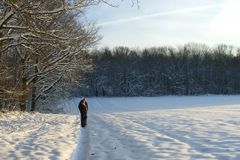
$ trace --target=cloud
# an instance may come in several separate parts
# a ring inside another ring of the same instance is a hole
[[[150,18],[165,16],[172,15],[187,13],[197,12],[219,7],[224,6],[224,4],[213,4],[211,5],[207,5],[195,7],[179,9],[180,10],[176,10],[161,12],[140,16],[132,17],[128,18],[124,18],[110,21],[108,21],[97,24],[99,26],[106,26],[115,25],[117,24],[129,22],[142,20]]]
[[[215,36],[221,36],[225,38],[228,37],[236,37],[236,38],[240,36],[240,32],[239,30],[240,26],[240,22],[238,21],[240,18],[240,9],[239,11],[240,4],[239,0],[230,0],[232,1],[228,1],[222,11],[223,12],[220,12],[212,22],[210,25],[210,34],[215,34]]]

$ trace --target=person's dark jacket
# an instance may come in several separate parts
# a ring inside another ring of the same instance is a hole
[[[87,118],[88,104],[85,98],[81,100],[78,107],[80,111],[81,115],[81,125],[82,127],[86,127],[87,123]]]
[[[86,100],[84,99],[82,100],[81,100],[78,107],[80,111],[81,114],[83,114],[87,113],[88,109],[88,104]]]

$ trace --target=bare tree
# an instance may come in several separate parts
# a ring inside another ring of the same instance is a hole
[[[0,14],[1,19],[0,24],[0,28],[1,38],[0,36],[1,61],[8,59],[6,63],[2,63],[0,70],[0,74],[5,75],[1,80],[0,92],[5,96],[0,99],[11,99],[11,97],[17,97],[15,99],[20,106],[21,111],[26,110],[26,103],[32,101],[31,109],[33,112],[36,108],[36,100],[60,81],[67,71],[76,67],[82,62],[81,55],[84,55],[86,50],[98,41],[97,30],[93,25],[83,21],[76,21],[76,17],[83,14],[85,7],[98,3],[98,1],[90,0],[83,0],[67,2],[63,1],[53,0],[27,1],[3,0],[0,4],[1,7]],[[8,79],[9,79],[9,75],[15,84],[8,83],[10,84],[2,83]]]

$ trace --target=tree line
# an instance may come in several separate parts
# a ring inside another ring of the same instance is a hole
[[[86,74],[84,80],[81,81],[81,87],[76,91],[79,93],[90,96],[148,96],[171,95],[191,95],[214,94],[240,94],[240,49],[230,46],[222,44],[215,47],[210,47],[204,44],[190,43],[183,46],[177,47],[158,47],[143,49],[132,49],[125,47],[117,47],[113,49],[106,48],[94,51],[90,54],[94,64],[94,69],[90,72]]]

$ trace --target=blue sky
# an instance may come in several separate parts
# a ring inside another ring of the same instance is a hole
[[[204,43],[210,45],[214,45],[222,43],[238,46],[240,45],[240,22],[239,24],[240,16],[240,0],[140,0],[139,9],[136,5],[132,7],[130,0],[124,0],[123,2],[116,0],[112,0],[112,4],[119,4],[119,7],[111,7],[106,5],[102,5],[90,8],[87,12],[87,16],[97,24],[100,28],[99,33],[103,38],[99,43],[98,47],[103,47],[107,46],[111,48],[117,46],[123,46],[143,48],[147,47],[167,45],[176,46],[191,42]]]

